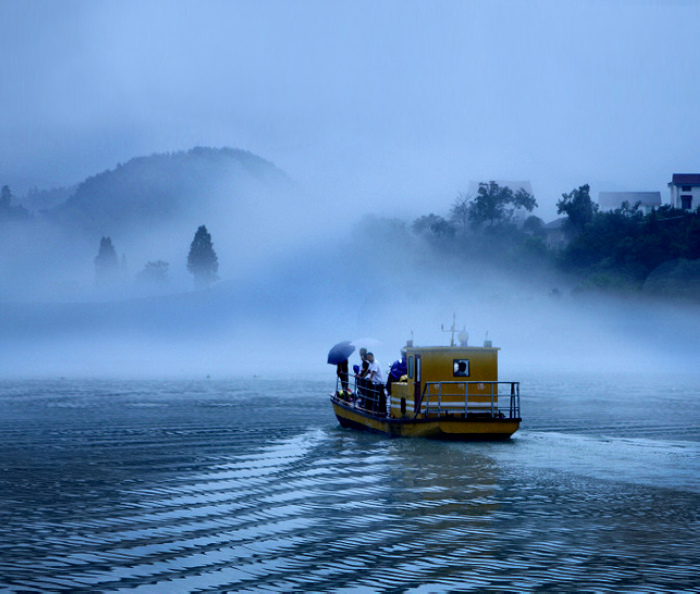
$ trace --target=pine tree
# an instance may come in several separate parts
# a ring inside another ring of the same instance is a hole
[[[102,237],[100,243],[98,254],[94,259],[95,266],[96,284],[99,286],[104,286],[112,283],[117,280],[119,271],[119,262],[116,251],[113,245],[110,237]]]
[[[8,185],[4,185],[0,191],[0,208],[9,209],[12,199],[12,193]]]
[[[210,235],[207,230],[205,225],[201,225],[197,230],[191,245],[187,261],[187,268],[189,272],[193,274],[195,285],[201,287],[205,287],[214,282],[218,279],[217,273],[218,269],[218,259],[214,250]]]
[[[12,202],[14,197],[8,185],[4,185],[0,190],[0,221],[21,221],[30,219],[31,217],[30,213],[21,205],[13,205]]]

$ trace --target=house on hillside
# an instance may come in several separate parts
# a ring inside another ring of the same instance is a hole
[[[545,234],[545,242],[548,248],[556,250],[560,250],[566,247],[569,241],[569,238],[565,229],[565,223],[568,217],[560,217],[544,225],[543,229]]]
[[[623,203],[627,202],[629,207],[633,207],[640,202],[640,209],[644,214],[648,214],[661,206],[661,192],[599,192],[598,203],[600,210],[610,212],[622,208]]]
[[[673,173],[672,180],[668,185],[670,192],[670,202],[672,207],[687,210],[694,210],[700,206],[700,174],[683,174]]]

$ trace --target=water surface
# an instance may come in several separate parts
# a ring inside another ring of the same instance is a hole
[[[690,590],[698,587],[700,483],[700,384],[697,377],[552,375],[545,378],[522,378],[523,427],[509,443],[450,443],[374,436],[339,428],[327,398],[334,381],[254,379],[179,381],[18,381],[0,382],[0,588],[11,591],[226,591],[295,590],[340,591],[550,590],[629,591]]]

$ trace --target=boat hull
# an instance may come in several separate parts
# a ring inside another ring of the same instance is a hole
[[[359,408],[355,408],[344,403],[335,398],[331,398],[335,414],[341,426],[349,428],[397,437],[417,437],[439,439],[467,441],[476,440],[508,440],[519,427],[520,419],[446,417],[436,418],[390,418],[378,416]]]

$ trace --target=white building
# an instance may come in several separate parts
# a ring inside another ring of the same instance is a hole
[[[631,209],[635,204],[640,203],[640,209],[644,214],[648,214],[661,206],[661,192],[599,192],[598,204],[601,211],[613,211],[621,208],[623,203],[626,201]]]
[[[670,202],[672,207],[687,210],[694,210],[700,206],[700,174],[683,174],[673,173],[672,180],[668,185],[670,192]]]
[[[560,217],[544,225],[545,241],[546,245],[551,249],[560,250],[567,246],[569,239],[565,230],[565,223],[568,217]]]

